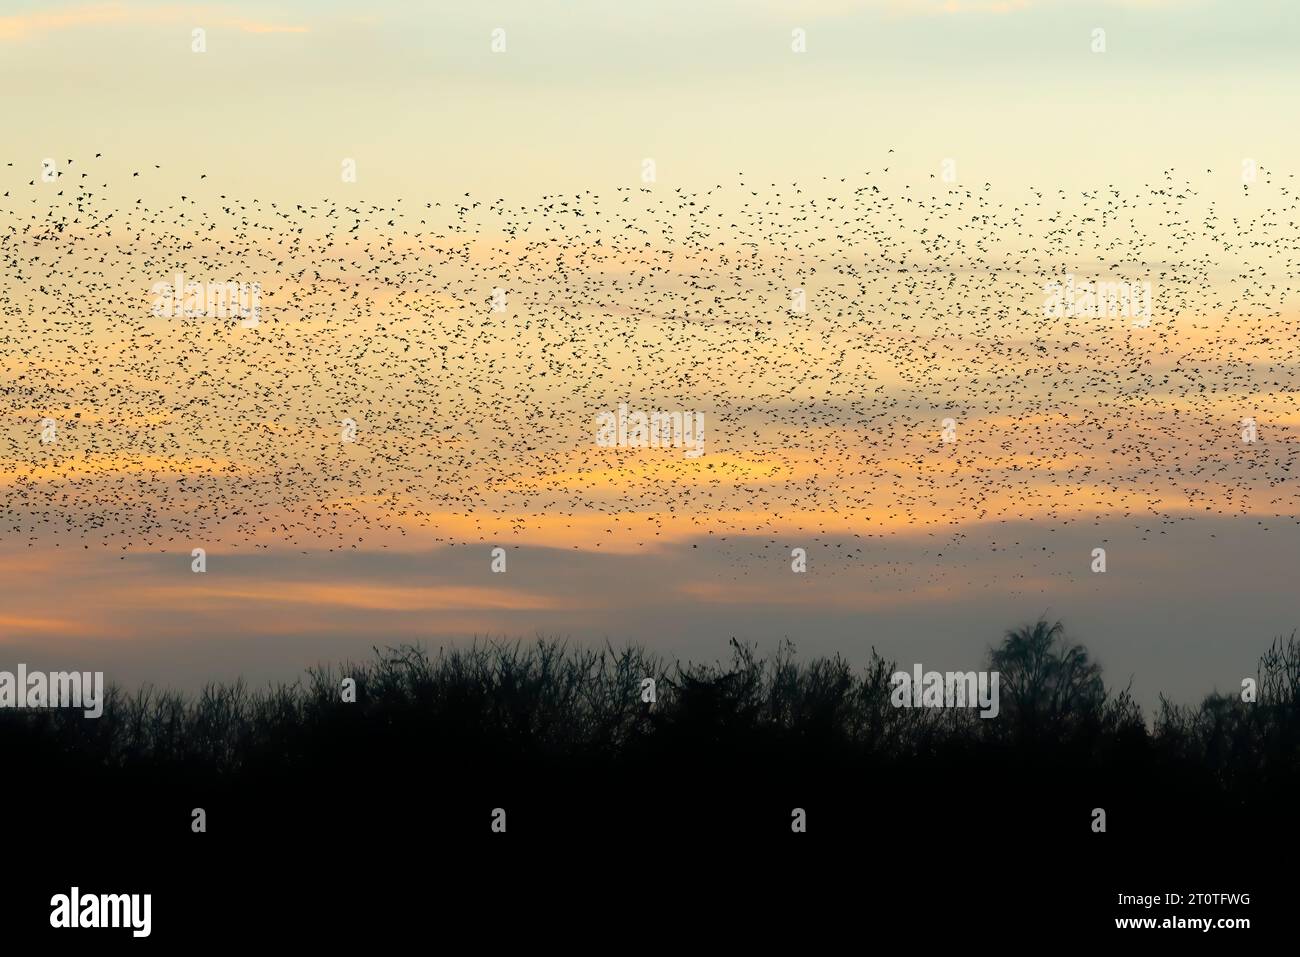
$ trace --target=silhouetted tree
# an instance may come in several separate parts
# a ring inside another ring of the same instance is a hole
[[[1100,666],[1091,660],[1083,645],[1071,645],[1065,638],[1063,624],[1059,621],[1052,624],[1041,618],[1036,623],[1007,631],[1001,646],[990,651],[990,668],[999,674],[1002,707],[1019,733],[1031,736],[1060,729],[1060,725],[1074,718],[1098,715],[1106,699]]]

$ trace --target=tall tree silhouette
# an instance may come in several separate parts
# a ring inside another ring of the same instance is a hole
[[[1065,638],[1063,625],[1060,621],[1050,624],[1043,618],[1032,624],[1007,631],[1001,645],[990,652],[990,669],[999,672],[1002,703],[1020,733],[1031,736],[1058,729],[1060,725],[1075,718],[1096,714],[1104,703],[1106,696],[1099,665],[1092,661],[1083,645],[1071,645]]]

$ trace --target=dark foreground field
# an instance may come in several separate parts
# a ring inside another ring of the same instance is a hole
[[[511,939],[539,946],[678,946],[685,941],[796,941],[812,950],[815,936],[893,932],[924,941],[965,940],[974,947],[1046,931],[1057,941],[1103,933],[1187,937],[1202,931],[1115,930],[1114,917],[1250,916],[1251,931],[1210,930],[1203,937],[1230,942],[1292,935],[1286,911],[1295,881],[1300,787],[1300,643],[1278,640],[1244,674],[1257,674],[1258,700],[1227,694],[1145,715],[1123,691],[1109,690],[1085,651],[1044,622],[1010,633],[988,656],[1001,677],[1001,713],[989,721],[967,709],[898,709],[890,703],[891,664],[876,658],[859,670],[836,658],[799,662],[791,651],[763,660],[734,644],[726,663],[688,665],[659,660],[639,649],[588,651],[546,642],[427,652],[412,647],[380,652],[368,663],[314,671],[295,686],[263,690],[217,686],[192,699],[151,690],[114,692],[98,721],[74,711],[0,712],[0,746],[15,774],[2,784],[4,924],[9,934],[47,931],[51,897],[75,884],[89,891],[152,893],[154,944],[199,939],[379,942],[398,933],[444,945],[467,933],[485,947]],[[1144,909],[1117,905],[1117,894],[1250,893],[1251,904]],[[141,946],[124,931],[79,931],[76,940]],[[656,703],[642,702],[645,677],[656,678]],[[794,809],[806,812],[806,833],[792,831]],[[343,700],[344,678],[356,680],[356,702]],[[492,831],[494,808],[505,812],[505,834]],[[1094,809],[1105,809],[1106,831],[1094,831]],[[206,814],[206,832],[192,829],[196,807]]]

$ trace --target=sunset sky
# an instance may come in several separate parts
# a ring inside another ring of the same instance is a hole
[[[1005,628],[1049,614],[1147,705],[1237,686],[1275,635],[1297,628],[1296,303],[1299,18],[1287,2],[883,0],[445,3],[6,3],[0,12],[0,547],[0,666],[103,668],[109,680],[195,686],[240,675],[257,684],[396,641],[461,642],[480,636],[644,643],[672,657],[725,658],[728,637],[863,660],[873,648],[905,665],[973,668]],[[150,289],[180,271],[197,282],[260,282],[265,310],[258,328],[152,316]],[[1154,283],[1151,327],[1109,317],[1044,318],[1042,280],[1063,275]],[[706,451],[601,448],[594,440],[596,415],[619,404],[704,413]],[[792,289],[807,293],[808,315],[790,315]],[[794,547],[808,550],[808,574],[790,572]],[[1094,548],[1107,549],[1107,574],[1089,570]],[[194,547],[208,551],[206,574],[189,569]],[[1258,443],[1241,442],[1245,417],[1258,422]],[[59,423],[58,442],[41,442],[43,419]],[[507,549],[507,572],[489,569],[496,546]],[[355,443],[338,440],[345,419],[359,424]],[[957,442],[941,441],[943,418],[956,420]]]

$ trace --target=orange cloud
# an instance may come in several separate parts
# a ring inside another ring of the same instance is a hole
[[[190,609],[212,601],[224,605],[230,599],[251,601],[390,611],[420,611],[453,609],[516,610],[555,610],[564,606],[553,598],[495,588],[468,586],[401,587],[393,586],[353,585],[342,587],[327,584],[279,582],[250,582],[215,587],[195,586],[134,590],[133,596],[151,603],[182,599]]]
[[[301,33],[309,31],[305,26],[277,24],[224,14],[212,8],[136,7],[121,3],[103,3],[72,7],[55,12],[31,12],[0,17],[0,40],[17,40],[40,34],[107,25],[155,25],[185,22],[199,25],[233,29],[248,33]]]
[[[156,455],[141,455],[83,452],[73,458],[61,459],[41,464],[0,460],[0,486],[31,482],[65,481],[83,478],[113,478],[126,474],[173,474],[186,475],[220,473],[232,470],[233,462],[203,457],[180,458]]]
[[[0,633],[20,632],[46,634],[67,634],[72,624],[69,620],[5,615],[0,617]]]

